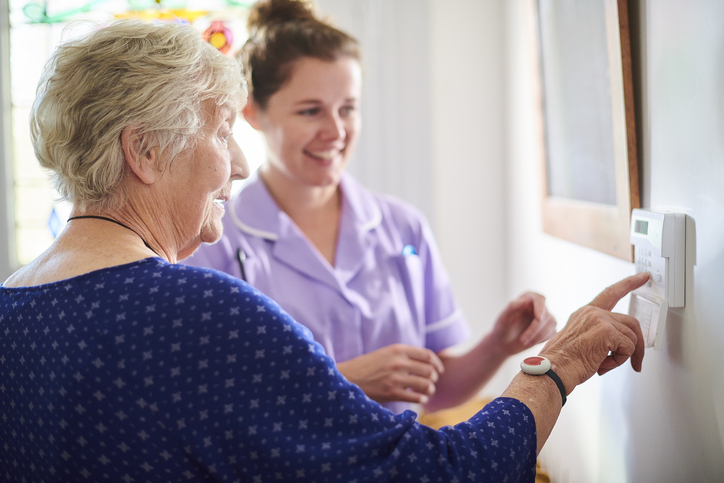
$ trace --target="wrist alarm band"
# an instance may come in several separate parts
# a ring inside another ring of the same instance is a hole
[[[547,375],[555,382],[560,392],[562,399],[562,406],[565,405],[567,398],[565,388],[560,378],[551,368],[551,363],[547,358],[540,356],[534,356],[524,359],[521,363],[521,369],[524,373],[535,376],[542,375]]]

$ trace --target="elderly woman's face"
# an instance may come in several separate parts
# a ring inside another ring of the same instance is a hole
[[[233,138],[232,129],[236,116],[235,109],[228,107],[217,108],[208,102],[204,109],[205,121],[194,150],[185,151],[174,160],[169,172],[176,182],[169,193],[173,201],[174,218],[182,243],[178,259],[186,258],[203,242],[212,243],[219,240],[223,232],[221,220],[224,213],[223,203],[230,198],[232,180],[248,178],[249,169],[241,149]]]

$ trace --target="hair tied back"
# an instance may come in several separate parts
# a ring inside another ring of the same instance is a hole
[[[247,27],[250,35],[254,35],[255,32],[273,24],[304,20],[316,20],[313,3],[308,0],[259,0],[252,8],[247,21]]]

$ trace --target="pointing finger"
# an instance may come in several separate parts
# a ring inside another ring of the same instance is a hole
[[[632,291],[640,287],[649,280],[650,274],[646,272],[642,272],[624,279],[608,287],[589,304],[606,310],[612,310],[619,300]]]

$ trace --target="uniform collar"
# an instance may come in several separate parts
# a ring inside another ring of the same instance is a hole
[[[259,237],[274,242],[272,250],[275,257],[306,275],[319,280],[340,290],[361,268],[366,252],[374,248],[378,242],[372,231],[382,222],[382,213],[374,196],[364,188],[350,175],[343,173],[340,186],[343,204],[335,268],[331,268],[318,252],[312,248],[298,228],[286,214],[281,211],[258,174],[254,173],[249,179],[246,185],[229,204],[229,215],[236,227],[248,235]]]
[[[229,215],[235,226],[247,234],[274,241],[278,239],[283,226],[291,221],[279,208],[256,171],[248,178],[243,189],[229,202]]]
[[[235,196],[229,204],[230,211],[229,215],[234,223],[242,232],[276,242],[280,237],[290,236],[289,225],[294,225],[290,218],[283,212],[279,208],[261,179],[257,171],[251,175],[243,189]],[[343,212],[343,224],[345,217],[351,215],[351,224],[356,232],[361,235],[377,227],[382,222],[382,215],[379,206],[374,198],[349,174],[343,173],[340,185],[342,194]]]

